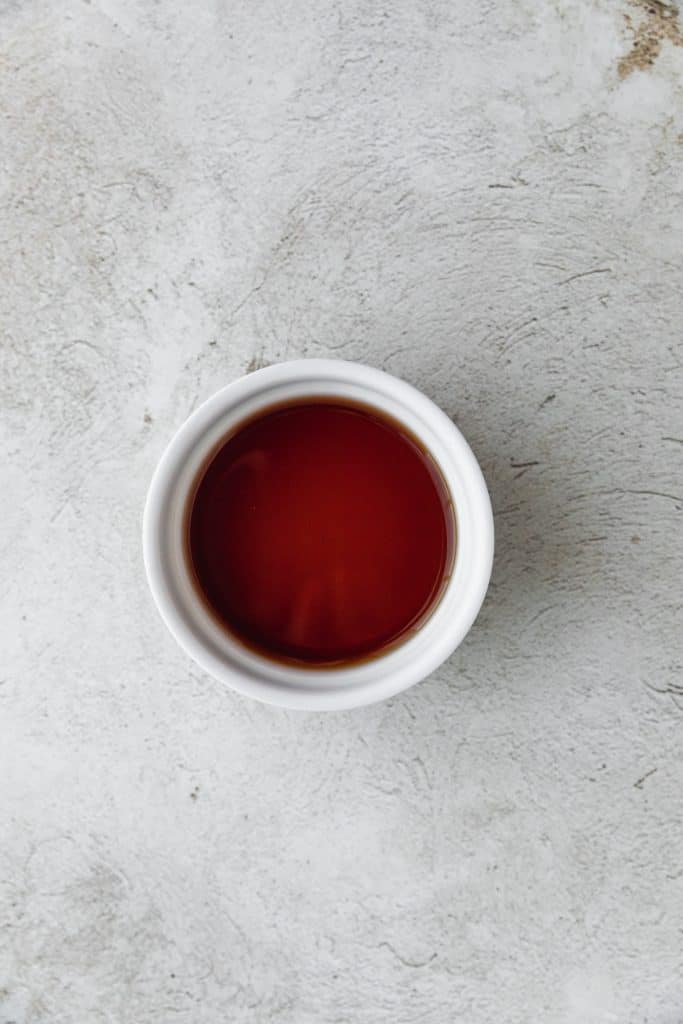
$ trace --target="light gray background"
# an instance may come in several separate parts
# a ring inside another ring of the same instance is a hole
[[[683,47],[674,9],[623,0],[438,0],[198,3],[109,0],[0,0],[0,300],[2,324],[2,667],[0,693],[0,1024],[678,1024],[683,1021],[682,523],[683,519]],[[363,359],[418,384],[450,414],[469,438],[490,482],[497,523],[497,556],[491,590],[477,625],[459,651],[428,681],[389,703],[342,715],[291,714],[242,700],[194,668],[165,631],[148,596],[141,562],[140,517],[150,474],[173,430],[218,386],[255,367],[293,356]]]

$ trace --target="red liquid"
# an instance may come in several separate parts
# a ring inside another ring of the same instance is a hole
[[[189,553],[198,585],[210,607],[230,632],[271,658],[317,665],[354,661],[381,652],[417,627],[436,602],[452,568],[455,526],[450,495],[434,463],[399,425],[367,407],[333,400],[314,399],[271,409],[246,424],[225,441],[209,463],[196,489],[189,520]]]

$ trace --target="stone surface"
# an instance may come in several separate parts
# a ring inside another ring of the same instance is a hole
[[[683,47],[674,8],[624,0],[458,0],[189,3],[111,0],[0,0],[0,289],[3,482],[0,515],[3,560],[0,779],[0,1024],[446,1024],[680,1024],[683,1020],[683,343]],[[193,667],[163,628],[146,590],[140,552],[141,510],[152,469],[174,429],[217,386],[264,363],[305,355],[340,355],[388,369],[421,387],[454,418],[474,445],[490,484],[497,521],[497,556],[490,596],[468,640],[430,680],[393,701],[349,714],[285,713],[239,699]]]

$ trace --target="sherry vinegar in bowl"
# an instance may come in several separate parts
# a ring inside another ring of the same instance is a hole
[[[425,395],[395,377],[359,364],[333,360],[303,360],[267,367],[229,385],[213,396],[183,424],[163,455],[150,486],[144,517],[143,544],[148,580],[161,615],[180,644],[207,671],[241,693],[281,706],[311,709],[347,708],[386,698],[419,681],[441,663],[461,641],[477,615],[489,582],[493,550],[493,524],[489,498],[480,468],[459,430]]]

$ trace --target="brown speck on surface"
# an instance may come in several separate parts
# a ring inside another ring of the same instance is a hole
[[[248,374],[260,369],[265,368],[270,365],[262,356],[255,356],[250,359],[245,372]]]
[[[631,49],[618,63],[618,72],[621,79],[628,77],[634,70],[646,70],[653,65],[660,52],[663,43],[666,39],[674,46],[683,46],[683,34],[678,23],[678,7],[671,3],[666,3],[661,0],[629,0],[629,4],[641,12],[642,16],[635,28],[630,17],[626,14],[626,21],[629,28],[633,30],[633,41]]]
[[[144,422],[148,424],[152,422],[152,416],[148,413],[146,411],[143,418]]]
[[[196,801],[198,797],[199,793],[199,786],[197,786],[191,791],[190,795],[190,799],[194,801]]]
[[[635,544],[639,544],[641,539],[638,535],[633,535],[631,538],[631,543]]]

